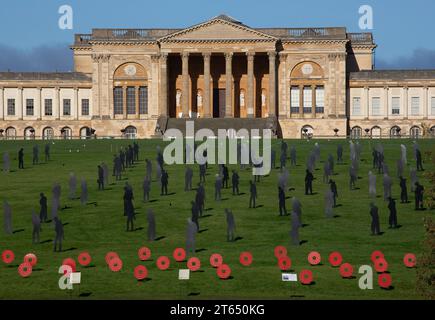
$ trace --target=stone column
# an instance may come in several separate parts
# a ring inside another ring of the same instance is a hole
[[[403,103],[403,117],[404,119],[408,119],[408,86],[407,88],[406,86],[402,88],[402,92],[403,100],[402,105]]]
[[[208,118],[212,117],[211,113],[210,102],[210,82],[211,78],[210,73],[210,63],[211,53],[207,52],[205,52],[201,55],[203,55],[204,63],[204,87],[203,102],[204,118]]]
[[[316,86],[314,85],[311,86],[312,94],[312,117],[315,118],[316,116]]]
[[[268,52],[269,60],[269,117],[274,117],[276,114],[276,52],[274,51],[272,52]]]
[[[59,87],[55,87],[55,98],[52,105],[52,111],[55,116],[55,120],[59,120],[60,118],[60,89]]]
[[[429,92],[428,88],[426,85],[423,89],[424,98],[423,99],[423,119],[426,120],[428,119],[429,100],[428,92]]]
[[[189,73],[189,53],[187,52],[183,52],[182,55],[182,117],[185,118],[189,118],[189,101],[190,97],[189,90],[189,78],[190,80]]]
[[[160,73],[161,77],[160,82],[160,101],[159,116],[167,116],[168,112],[168,88],[167,84],[168,80],[168,73],[167,60],[168,54],[164,52],[160,54]]]
[[[78,120],[79,118],[80,109],[79,94],[79,89],[80,88],[76,87],[74,89],[75,110],[75,119]]]
[[[286,67],[287,54],[280,53],[279,56],[279,67],[281,71],[279,77],[279,90],[280,94],[279,103],[279,117],[282,118],[287,118],[289,114],[289,109],[288,94],[290,90],[288,83]]]
[[[384,88],[384,118],[388,118],[389,116],[389,88],[390,87],[386,86]]]
[[[302,117],[303,116],[304,100],[304,87],[303,85],[299,85],[299,113]]]
[[[369,91],[369,87],[364,87],[364,91],[365,95],[364,94],[365,100],[366,117],[366,119],[368,119],[370,118],[370,106]]]
[[[37,120],[41,120],[42,118],[43,110],[42,106],[42,102],[41,98],[42,94],[41,93],[42,89],[41,87],[37,87],[37,103],[35,103],[35,111],[37,118]],[[36,107],[38,107],[38,110],[36,110]]]
[[[5,110],[4,92],[4,88],[2,87],[0,87],[0,120],[4,120],[5,114],[6,113]]]
[[[249,118],[253,118],[254,116],[254,104],[255,100],[254,96],[254,85],[255,81],[254,76],[254,66],[255,52],[247,52],[247,75],[248,79],[247,88],[247,117]]]
[[[226,76],[226,100],[225,117],[232,117],[232,81],[232,59],[233,53],[228,51],[225,55]]]
[[[18,99],[16,108],[17,112],[18,120],[22,120],[23,118],[24,111],[25,107],[23,105],[23,89],[22,87],[18,87]]]

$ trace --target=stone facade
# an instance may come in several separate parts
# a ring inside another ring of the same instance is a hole
[[[360,136],[364,129],[380,126],[382,135],[388,135],[392,127],[401,124],[403,134],[416,132],[415,126],[419,126],[421,135],[426,127],[431,128],[435,125],[435,73],[401,72],[397,79],[390,79],[382,71],[372,71],[373,52],[376,46],[370,33],[348,33],[345,28],[251,28],[228,16],[220,15],[205,22],[183,29],[93,29],[91,34],[77,34],[71,48],[74,53],[74,73],[0,73],[0,128],[7,137],[86,137],[93,131],[99,137],[129,137],[148,138],[154,135],[157,121],[160,117],[181,118],[277,118],[283,138],[300,138],[303,132],[312,133],[314,137],[345,136],[349,135]],[[398,95],[408,97],[399,115],[390,114],[392,99]],[[417,94],[421,100],[421,110],[414,114]],[[361,105],[357,115],[351,102],[358,104],[358,97]],[[370,98],[375,102],[376,114],[371,113]]]

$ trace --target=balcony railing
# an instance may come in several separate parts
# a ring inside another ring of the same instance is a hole
[[[353,42],[363,42],[372,43],[373,41],[373,37],[372,33],[348,33],[348,39],[352,41]]]
[[[290,37],[299,38],[317,38],[330,37],[345,36],[345,29],[343,28],[290,28],[292,29],[288,29],[288,34]]]

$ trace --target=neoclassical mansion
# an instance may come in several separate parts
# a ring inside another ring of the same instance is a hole
[[[0,136],[8,139],[31,138],[127,137],[149,138],[171,127],[183,126],[187,119],[193,119],[198,126],[233,127],[266,127],[272,124],[278,137],[299,138],[307,134],[317,137],[351,137],[429,136],[435,134],[435,70],[374,70],[373,65],[375,44],[371,33],[350,33],[344,28],[254,28],[223,14],[202,23],[183,29],[93,29],[91,34],[76,34],[72,48],[74,55],[74,72],[55,73],[11,72],[0,72]]]

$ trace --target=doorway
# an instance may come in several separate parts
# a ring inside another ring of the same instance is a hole
[[[226,93],[226,89],[214,88],[213,91],[213,118],[224,118],[225,116],[225,105]]]

